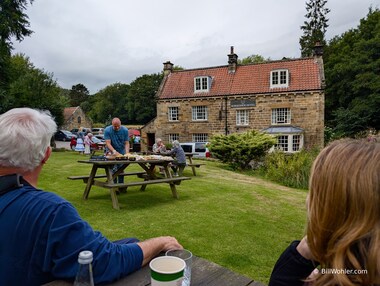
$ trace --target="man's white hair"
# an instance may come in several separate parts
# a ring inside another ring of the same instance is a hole
[[[50,145],[51,139],[57,129],[57,126],[49,111],[45,111],[28,108],[14,108],[0,115],[0,167],[8,167],[19,168],[26,171],[31,171],[41,164],[47,149]]]

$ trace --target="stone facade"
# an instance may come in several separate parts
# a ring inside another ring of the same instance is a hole
[[[88,128],[92,128],[92,121],[83,111],[79,106],[75,107],[69,107],[64,109],[64,117],[65,121],[63,125],[62,124],[61,129],[65,130],[69,130],[69,131],[75,128],[76,128],[80,129],[81,127]]]
[[[162,138],[164,142],[169,143],[174,138],[182,142],[204,141],[195,138],[205,138],[206,142],[215,134],[227,134],[245,132],[249,130],[278,130],[275,135],[282,135],[283,130],[289,130],[291,136],[296,135],[300,141],[298,149],[285,151],[297,151],[303,147],[310,148],[314,146],[322,147],[324,140],[324,85],[323,62],[320,56],[309,59],[291,60],[265,64],[240,67],[239,65],[231,67],[231,55],[229,55],[229,66],[206,69],[198,69],[186,71],[168,71],[169,62],[164,63],[165,77],[158,93],[157,110],[157,117],[142,128],[143,149],[147,149],[154,144],[154,138]],[[288,71],[289,77],[289,83],[286,88],[274,89],[269,86],[271,78],[269,74],[272,69],[280,69],[283,65]],[[206,93],[194,93],[194,78],[200,75],[208,75],[212,82]],[[280,110],[286,112],[289,121],[278,124],[272,120],[274,110]],[[193,109],[196,105],[206,109],[207,118],[203,120],[193,120]],[[247,117],[242,125],[237,123],[237,118],[241,116],[241,111]],[[170,111],[174,108],[179,112],[175,120],[171,120]],[[261,86],[254,85],[258,75],[262,76],[262,80],[257,80]],[[304,65],[310,65],[310,68],[299,68]],[[294,144],[289,140],[289,146]],[[288,138],[293,141],[293,136]],[[231,49],[232,54],[237,57]],[[233,85],[229,82],[234,81]]]

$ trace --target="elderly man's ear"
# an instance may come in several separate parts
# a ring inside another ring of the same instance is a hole
[[[46,150],[43,160],[40,162],[43,164],[45,164],[48,160],[52,152],[52,148],[50,145]]]

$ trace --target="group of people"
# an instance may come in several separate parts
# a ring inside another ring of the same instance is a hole
[[[52,193],[38,189],[37,185],[41,171],[51,154],[50,140],[56,129],[56,123],[48,112],[25,108],[17,108],[0,115],[0,134],[6,134],[0,142],[0,282],[5,285],[40,285],[56,279],[64,279],[73,280],[77,270],[77,257],[79,252],[86,249],[94,253],[93,268],[94,282],[98,284],[116,280],[140,268],[161,252],[172,248],[183,249],[182,245],[174,237],[164,236],[141,241],[135,238],[128,238],[112,242],[96,231],[79,215],[71,203]],[[307,215],[306,236],[300,240],[293,241],[276,262],[269,282],[269,286],[326,285],[369,285],[373,286],[380,285],[380,143],[354,140],[341,140],[334,142],[323,149],[315,160],[311,171],[309,190],[307,201]],[[124,154],[129,148],[128,131],[124,129],[119,119],[115,118],[110,126],[105,129],[104,135],[108,149],[114,154]],[[170,151],[162,151],[180,157],[181,149],[177,140]]]
[[[91,145],[93,144],[92,137],[93,139],[93,134],[89,132],[85,134],[80,130],[78,133],[78,137],[76,139],[75,151],[79,152],[79,154],[83,154],[88,155],[91,153]]]
[[[152,148],[153,153],[160,154],[169,155],[175,157],[175,160],[171,163],[171,167],[174,173],[174,176],[182,176],[184,170],[186,166],[186,157],[185,153],[178,140],[174,140],[172,143],[172,147],[171,150],[167,150],[166,147],[161,138],[157,138],[155,143]]]

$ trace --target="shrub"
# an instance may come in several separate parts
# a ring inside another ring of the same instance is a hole
[[[249,169],[249,163],[253,160],[258,160],[264,157],[267,151],[276,143],[276,139],[272,136],[267,134],[252,130],[244,133],[236,133],[228,135],[214,135],[211,140],[209,146],[212,156],[220,160],[224,163],[226,163],[234,169]]]
[[[261,170],[266,178],[284,185],[290,187],[308,189],[308,184],[311,166],[314,160],[319,152],[316,148],[312,150],[302,150],[298,153],[288,154],[281,151],[277,151],[270,153],[268,153],[265,157],[264,167]]]

